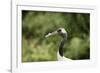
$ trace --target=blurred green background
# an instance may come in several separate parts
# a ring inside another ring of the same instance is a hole
[[[67,41],[64,46],[64,56],[71,59],[75,60],[79,60],[90,59],[90,14],[88,13],[76,13],[58,12],[52,12],[40,11],[36,11],[22,10],[22,62],[31,62],[48,61],[56,61],[57,59],[57,53],[59,42],[60,44],[61,37],[57,36],[57,35],[49,37],[50,38],[44,38],[44,36],[48,33],[56,30],[60,27],[61,27],[65,28],[68,33],[68,36]]]

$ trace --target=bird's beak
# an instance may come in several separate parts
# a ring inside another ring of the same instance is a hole
[[[58,33],[59,32],[55,31],[51,33],[49,33],[45,36],[46,38],[50,36],[54,35]]]

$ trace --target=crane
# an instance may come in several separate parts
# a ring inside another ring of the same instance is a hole
[[[63,28],[58,28],[56,31],[49,33],[44,37],[46,38],[53,35],[57,34],[62,37],[59,47],[58,51],[57,52],[57,57],[58,61],[73,61],[71,59],[64,57],[63,52],[64,52],[63,49],[64,44],[67,39],[67,33],[65,29]]]

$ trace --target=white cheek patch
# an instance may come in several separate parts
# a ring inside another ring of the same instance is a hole
[[[62,33],[67,33],[65,29],[64,28],[60,28]]]
[[[67,33],[66,32],[63,28],[62,31],[63,33]]]

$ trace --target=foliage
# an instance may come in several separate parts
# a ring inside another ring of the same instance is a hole
[[[88,59],[90,58],[90,40],[89,36],[90,32],[90,14],[88,13],[73,13],[59,12],[55,12],[37,11],[31,11],[23,10],[22,13],[22,62],[26,62],[43,61],[53,61],[57,60],[57,58],[56,53],[58,49],[59,41],[62,38],[58,36],[55,36],[48,38],[43,37],[49,32],[50,32],[54,31],[60,27],[61,27],[65,28],[68,33],[68,36],[67,41],[64,46],[64,53],[65,57],[73,59],[73,60]]]

